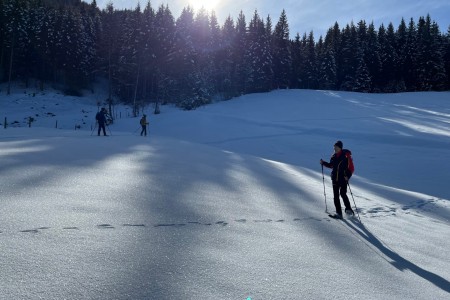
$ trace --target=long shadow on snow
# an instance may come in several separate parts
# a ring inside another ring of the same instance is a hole
[[[350,222],[344,219],[343,221],[351,230],[351,232],[362,237],[366,241],[371,245],[365,244],[371,249],[370,245],[376,247],[379,251],[392,260],[392,262],[385,260],[387,261],[396,268],[401,271],[408,270],[428,281],[444,291],[450,294],[450,282],[444,278],[436,274],[426,270],[420,267],[408,260],[404,258],[394,251],[390,249],[378,238],[365,227],[364,224],[358,223]]]

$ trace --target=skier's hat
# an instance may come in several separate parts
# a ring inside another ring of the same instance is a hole
[[[339,147],[341,149],[343,149],[343,145],[342,141],[339,140],[333,145]]]

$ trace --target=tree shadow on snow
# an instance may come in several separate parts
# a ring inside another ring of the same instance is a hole
[[[402,272],[408,270],[428,281],[444,291],[450,294],[450,282],[444,278],[436,274],[426,270],[420,267],[408,260],[404,258],[384,244],[383,242],[367,229],[364,225],[360,223],[343,220],[347,226],[351,229],[350,231],[356,235],[358,235],[364,239],[363,241],[370,249],[378,254],[385,260]],[[375,250],[379,250],[383,255],[381,255]]]

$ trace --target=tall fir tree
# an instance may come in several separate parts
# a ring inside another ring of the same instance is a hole
[[[353,85],[355,79],[355,75],[358,64],[357,56],[353,54],[358,53],[358,39],[357,34],[356,27],[352,21],[350,25],[349,23],[342,31],[341,38],[341,47],[339,55],[339,70],[338,85],[339,89],[349,91],[353,89],[352,85]]]
[[[447,31],[447,32],[444,38],[444,45],[445,49],[444,54],[445,67],[447,80],[446,89],[449,90],[450,90],[450,24],[447,30]]]
[[[352,90],[358,92],[369,93],[372,89],[372,80],[367,67],[364,56],[364,50],[362,47],[358,49],[357,58],[357,63],[358,63],[355,74],[354,79],[354,81],[352,85]]]
[[[290,43],[292,58],[292,67],[290,77],[290,87],[293,88],[300,88],[302,79],[301,77],[302,73],[303,59],[303,50],[300,35],[301,34],[297,33],[294,40]]]
[[[381,91],[381,80],[380,76],[381,70],[380,47],[378,40],[378,34],[373,23],[373,21],[369,26],[367,32],[367,46],[365,52],[364,58],[367,66],[367,68],[372,80],[372,91],[377,91],[375,92]]]
[[[271,90],[271,84],[273,79],[272,60],[270,45],[270,37],[267,36],[264,22],[260,17],[257,11],[255,12],[249,26],[248,45],[245,56],[246,64],[246,93],[263,92]]]
[[[236,24],[236,45],[234,50],[235,74],[235,81],[234,83],[237,94],[238,95],[245,93],[246,89],[246,80],[248,71],[247,70],[247,65],[245,59],[246,52],[249,44],[247,35],[248,35],[247,25],[246,18],[243,12],[241,11],[238,17]]]
[[[432,90],[443,90],[445,87],[445,72],[442,43],[440,37],[439,27],[433,21],[433,24],[429,15],[425,18],[421,17],[418,23],[417,49],[418,61],[418,68],[419,90],[429,91]]]
[[[220,32],[221,40],[220,45],[221,45],[216,53],[215,60],[217,70],[216,77],[216,81],[218,93],[222,95],[224,99],[230,99],[238,94],[233,83],[236,81],[235,76],[235,65],[236,65],[234,52],[237,48],[236,35],[236,30],[233,19],[229,16],[228,16]]]
[[[403,73],[405,79],[406,91],[416,91],[418,87],[418,76],[417,71],[418,65],[417,42],[417,30],[416,25],[412,17],[408,25],[406,39],[406,43],[404,47],[404,57],[403,65],[405,69]]]
[[[317,56],[315,44],[313,31],[311,31],[308,36],[306,40],[305,50],[304,55],[305,53],[304,70],[304,87],[308,89],[312,89],[317,88],[318,79],[317,76],[318,72],[317,71]]]
[[[288,88],[290,83],[290,77],[292,65],[292,58],[290,48],[289,31],[289,27],[287,17],[285,10],[283,10],[273,32],[273,41],[272,45],[273,49],[273,54],[274,88]]]
[[[175,20],[168,6],[160,5],[156,13],[154,22],[155,30],[155,46],[154,50],[155,72],[155,96],[158,102],[165,103],[174,98],[176,80],[175,78],[177,66],[177,62],[175,59],[175,41],[176,31]]]
[[[394,33],[392,30],[392,24],[389,25],[387,31],[382,23],[379,29],[379,35],[380,53],[380,57],[382,65],[382,70],[380,75],[380,79],[383,92],[394,92],[396,88],[395,81],[396,66],[397,60],[396,61],[395,42],[395,38]]]
[[[407,61],[409,60],[408,55],[408,50],[407,46],[408,38],[408,28],[406,23],[404,19],[402,18],[398,28],[396,32],[396,51],[398,55],[398,60],[396,72],[395,78],[396,77],[398,81],[398,91],[401,92],[406,91],[405,73],[406,73],[409,67]]]
[[[328,90],[332,90],[336,88],[337,74],[337,70],[335,48],[335,43],[336,41],[333,28],[330,28],[327,32],[318,58],[319,63],[318,67],[319,77],[319,88]]]

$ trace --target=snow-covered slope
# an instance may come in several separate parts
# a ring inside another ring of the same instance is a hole
[[[340,92],[287,90],[246,96],[187,112],[164,106],[160,115],[150,115],[152,108],[147,109],[150,125],[148,138],[139,136],[139,119],[127,117],[129,109],[117,106],[116,112],[121,116],[109,129],[110,137],[98,136],[91,130],[99,96],[92,95],[78,100],[48,92],[43,94],[22,93],[0,98],[0,119],[18,120],[20,127],[0,129],[0,237],[1,245],[0,299],[361,299],[447,299],[450,294],[450,263],[448,259],[450,220],[448,180],[450,137],[450,93],[413,93],[390,95],[372,95]],[[326,201],[319,159],[328,159],[338,138],[353,152],[356,170],[350,186],[363,224],[354,220],[332,221],[324,212],[326,206],[333,211],[331,182],[325,173]],[[33,114],[36,120],[29,129],[23,120]]]

